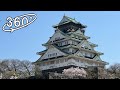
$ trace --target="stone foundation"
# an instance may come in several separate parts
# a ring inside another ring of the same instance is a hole
[[[81,77],[77,77],[77,76],[71,79],[107,79],[108,77],[107,76],[107,72],[104,68],[100,67],[92,67],[94,66],[85,68],[84,69],[87,73],[88,74],[86,78]],[[43,75],[46,79],[52,79],[50,78],[55,79],[70,79],[70,78],[62,74],[62,71],[65,69],[67,69],[71,67],[75,67],[77,66],[70,65],[70,66],[58,68],[46,70],[42,71]]]

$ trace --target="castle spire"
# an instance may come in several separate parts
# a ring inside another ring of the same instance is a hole
[[[64,15],[63,17],[65,17],[65,12]]]

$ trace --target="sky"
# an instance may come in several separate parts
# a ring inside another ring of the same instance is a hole
[[[85,35],[90,37],[89,41],[99,46],[94,49],[100,52],[104,53],[104,55],[101,55],[101,59],[104,61],[108,62],[110,66],[111,65],[116,63],[120,63],[120,18],[120,11],[0,11],[0,60],[6,59],[10,59],[29,60],[33,62],[34,62],[39,59],[40,56],[35,53],[46,49],[45,48],[42,44],[46,43],[53,34],[55,29],[51,26],[58,24],[64,15],[74,18],[79,22],[87,26],[85,33]],[[11,33],[12,32],[6,32],[2,30],[3,25],[7,22],[7,17],[9,16],[13,18],[26,14],[30,14],[28,13],[33,13],[37,15],[37,19],[32,23],[26,27],[22,28]]]

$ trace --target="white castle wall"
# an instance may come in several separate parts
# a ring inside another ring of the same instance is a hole
[[[58,63],[55,62],[54,64],[44,65],[43,67],[41,64],[40,68],[41,70],[45,70],[49,69],[62,67],[66,66],[73,65],[81,67],[92,66],[96,66],[96,64],[94,63],[90,64],[83,62],[82,62],[79,60],[72,59],[66,60],[67,59],[62,59],[62,62],[60,59]],[[56,61],[57,61],[57,60],[56,59]]]
[[[40,58],[42,59],[46,59],[51,57],[55,57],[65,55],[65,54],[61,52],[57,49],[53,47],[54,48],[49,48],[47,52]],[[51,54],[51,55],[50,56],[50,54]]]

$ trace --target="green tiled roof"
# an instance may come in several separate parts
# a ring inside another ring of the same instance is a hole
[[[81,24],[74,19],[67,16],[63,16],[63,18],[59,24],[61,24],[67,22],[73,22],[77,24]]]
[[[82,23],[78,22],[74,19],[67,16],[63,16],[63,17],[59,24],[52,26],[55,27],[61,25],[66,24],[70,22],[74,22],[73,23],[82,25],[83,27],[87,27],[86,26],[81,24]]]

